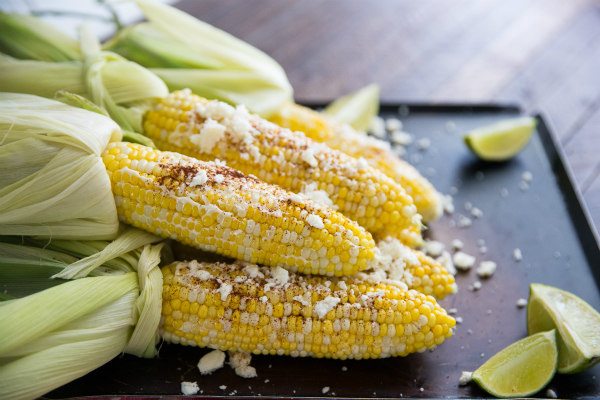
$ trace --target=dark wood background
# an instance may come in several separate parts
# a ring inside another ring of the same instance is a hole
[[[516,102],[527,112],[543,112],[559,138],[596,225],[600,227],[600,80],[600,2],[592,0],[431,0],[409,1],[385,0],[370,1],[352,0],[201,0],[186,0],[178,3],[178,7],[247,41],[270,54],[284,67],[295,89],[296,99],[300,101],[327,101],[372,82],[380,84],[382,101],[451,102]]]

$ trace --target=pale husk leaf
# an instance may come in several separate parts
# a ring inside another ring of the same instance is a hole
[[[100,115],[65,105],[59,102],[25,94],[0,93],[0,169],[7,172],[0,175],[0,235],[19,235],[64,238],[93,239],[107,239],[115,236],[119,225],[109,180],[100,155],[110,140],[120,138],[120,129],[113,121]]]
[[[81,259],[70,265],[62,271],[54,276],[54,278],[70,279],[79,278],[86,276],[97,267],[109,261],[148,244],[155,243],[163,239],[149,233],[133,228],[126,228],[119,236],[100,251],[89,256]],[[160,256],[160,249],[158,253]]]
[[[83,278],[75,281],[70,281],[35,294],[6,303],[0,303],[0,318],[3,322],[0,326],[0,358],[4,356],[20,346],[44,336],[62,326],[86,315],[101,307],[114,301],[130,291],[137,293],[137,280],[135,274],[131,273],[126,275]]]
[[[119,355],[126,344],[132,329],[133,322],[131,313],[138,292],[133,289],[115,300],[97,309],[91,314],[83,316],[79,319],[66,324],[62,329],[48,334],[23,346],[21,351],[8,352],[5,356],[16,357],[0,366],[0,398],[23,399],[33,399],[88,373]],[[130,274],[117,277],[124,282],[135,283],[135,275]],[[83,280],[71,282],[80,286]],[[71,299],[72,291],[68,292],[66,298]],[[103,279],[100,277],[86,279],[95,280]],[[95,302],[95,298],[90,298],[90,302]],[[3,308],[0,304],[0,315]],[[37,318],[45,318],[42,314]]]
[[[43,61],[65,61],[77,59],[79,56],[77,41],[71,38],[42,20],[28,15],[0,13],[0,51],[10,54],[23,59],[35,59]]]

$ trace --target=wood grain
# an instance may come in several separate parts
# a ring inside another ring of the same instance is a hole
[[[383,100],[428,102],[437,101],[508,101],[522,104],[526,112],[541,111],[550,121],[561,141],[594,218],[600,221],[600,196],[595,179],[600,172],[600,127],[598,114],[600,110],[600,4],[593,0],[459,0],[450,3],[442,0],[405,1],[383,0],[368,3],[358,0],[231,0],[225,2],[217,0],[187,1],[178,2],[178,7],[238,36],[267,52],[283,65],[295,89],[296,98],[302,101],[326,101],[372,82],[380,83]]]
[[[600,172],[599,156],[600,130],[600,107],[597,107],[592,116],[588,118],[582,126],[577,128],[577,133],[567,141],[564,149],[575,175],[580,188],[584,193],[588,190]],[[589,203],[590,207],[595,204]],[[599,205],[600,201],[596,201]],[[599,197],[595,200],[600,200]]]
[[[446,100],[458,100],[485,101],[489,99],[514,76],[514,73],[530,60],[530,55],[545,45],[585,7],[587,1],[530,3],[521,10],[498,37],[494,38],[474,57],[470,59],[458,73],[450,80],[439,87],[433,95],[433,99]],[[534,26],[535,34],[531,33]]]

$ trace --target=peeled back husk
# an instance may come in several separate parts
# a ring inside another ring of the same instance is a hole
[[[264,115],[272,114],[293,97],[293,90],[282,67],[267,54],[237,38],[172,7],[153,1],[136,1],[148,21],[123,30],[113,39],[106,44],[105,48],[118,53],[149,68],[166,82],[171,90],[186,88],[203,97],[214,98],[234,104],[245,104],[251,111]]]
[[[116,210],[109,179],[100,155],[110,140],[121,139],[120,128],[109,118],[51,100],[24,94],[0,93],[0,135],[3,139],[0,145],[0,206],[0,235],[19,235],[71,239],[109,239],[116,236],[119,226]]]
[[[29,60],[20,60],[0,53],[0,91],[32,94],[53,99],[60,92],[67,92],[84,97],[103,109],[124,129],[136,132],[142,132],[141,121],[147,103],[168,95],[168,89],[160,78],[147,69],[116,54],[108,52],[101,52],[86,63],[79,61],[53,62]]]
[[[39,242],[40,247],[0,242],[0,265],[10,279],[2,284],[3,290],[14,299],[0,302],[0,372],[0,398],[33,399],[92,371],[124,352],[142,357],[155,357],[162,300],[162,274],[158,268],[164,244],[150,245],[160,239],[128,227],[114,242],[96,241],[89,243],[84,241],[62,242],[53,247],[65,250],[68,254],[46,248],[47,243]],[[66,272],[73,268],[72,262],[87,255],[77,263],[95,263],[98,250],[106,262],[87,271],[91,276],[67,282],[49,278],[57,271]],[[134,242],[147,244],[129,251]],[[121,259],[116,265],[107,261]],[[33,273],[37,282],[29,282]],[[25,274],[20,267],[27,267]],[[116,241],[121,244],[111,247]]]
[[[27,15],[4,13],[0,12],[0,51],[7,54],[11,54],[15,57],[23,59],[32,59],[44,61],[65,61],[74,60],[79,57],[79,49],[76,41],[60,31],[40,19]]]

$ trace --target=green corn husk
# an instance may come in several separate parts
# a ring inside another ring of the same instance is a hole
[[[111,239],[117,234],[119,225],[110,183],[100,154],[111,139],[120,139],[120,128],[111,120],[97,114],[67,106],[58,102],[28,95],[7,93],[0,93],[0,168],[3,172],[0,176],[0,235],[19,235],[74,239]]]
[[[0,176],[0,236],[21,235],[42,238],[80,240],[103,240],[115,238],[119,232],[118,217],[110,182],[101,155],[110,141],[119,141],[123,135],[114,121],[100,114],[33,95],[0,92],[0,168],[3,172]],[[123,254],[157,239],[153,235],[142,233],[131,234],[127,229],[121,236],[121,240],[111,244],[115,249],[110,251]],[[79,277],[112,258],[108,257],[68,278]],[[92,247],[89,255],[100,251],[93,248],[95,242],[90,242]],[[57,249],[63,251],[58,240]]]
[[[59,90],[54,96],[55,99],[63,103],[97,113],[105,116],[110,117],[107,111],[86,98],[82,96],[63,90]],[[123,141],[137,143],[152,147],[155,147],[152,141],[145,136],[139,133],[127,130],[123,130]]]
[[[14,57],[22,59],[33,59],[43,61],[54,61],[59,62],[79,59],[79,49],[77,41],[64,34],[40,19],[26,15],[0,13],[0,52],[13,55]]]
[[[20,27],[7,32],[0,30],[0,43],[12,41],[14,36],[18,46],[1,48],[7,54],[0,54],[0,91],[27,93],[52,98],[60,91],[82,96],[104,110],[126,131],[124,139],[152,146],[152,141],[139,134],[142,130],[141,121],[144,112],[152,101],[168,94],[167,86],[160,78],[147,69],[112,52],[101,51],[100,46],[93,34],[84,25],[78,51],[62,59],[58,57],[46,57],[45,53],[37,51],[41,47],[48,48],[47,53],[59,53],[62,46],[60,40],[56,43],[50,42],[33,27],[33,21],[42,22],[32,17],[14,14],[4,14],[0,21],[0,27],[5,25]],[[60,32],[48,25],[40,23],[44,31],[51,39],[60,36]],[[71,104],[89,109],[89,104],[85,104],[71,96],[65,99]],[[71,45],[78,42],[69,38]],[[21,60],[25,56],[30,59]]]
[[[24,94],[0,93],[0,195],[0,286],[1,292],[0,312],[0,398],[23,399],[34,398],[83,375],[123,352],[143,357],[155,356],[161,311],[162,275],[158,267],[163,246],[160,238],[139,230],[119,226],[109,179],[100,155],[110,140],[121,140],[121,132],[117,124],[103,115],[40,97]],[[81,278],[66,283],[63,279]],[[26,236],[19,239],[9,235]]]
[[[113,53],[102,52],[87,64],[75,61],[59,63],[16,59],[5,55],[0,55],[0,91],[32,94],[53,99],[59,91],[66,91],[86,98],[107,111],[113,120],[126,130],[134,132],[142,132],[141,122],[145,104],[168,94],[168,89],[162,81],[148,70]],[[144,141],[151,143],[145,136]]]
[[[209,98],[215,98],[235,104],[244,104],[253,111],[265,115],[276,112],[282,104],[292,99],[293,91],[285,73],[279,64],[263,52],[225,32],[192,17],[172,7],[151,1],[137,1],[139,6],[149,22],[125,28],[106,44],[104,48],[149,68],[165,81],[171,91],[189,87],[194,93]],[[14,36],[18,45],[0,47],[0,51],[14,57],[40,61],[75,61],[89,59],[90,53],[85,49],[77,49],[76,41],[63,35],[57,30],[33,17],[14,14],[4,14],[4,21],[0,18],[0,28],[12,26],[17,27],[9,31],[0,29],[0,43],[11,43]],[[144,74],[116,73],[110,76],[103,72],[106,86],[114,80],[113,91],[122,88],[126,92],[136,94],[136,101],[140,98],[141,89],[139,85],[132,87],[130,79],[149,79]],[[73,71],[69,71],[59,88],[88,97],[97,104],[108,109],[105,104],[98,103],[96,95],[77,90],[77,86],[69,78]],[[20,91],[52,97],[58,86],[47,87],[43,81],[40,89],[26,91],[13,87],[18,84],[6,79],[6,85],[13,85],[11,89],[3,88],[0,80],[0,90]],[[45,70],[38,65],[35,74],[40,77],[60,76],[60,69],[44,66]],[[124,129],[139,131],[134,124],[123,124],[119,111],[109,110],[110,114]],[[35,68],[30,64],[22,64],[27,72]],[[21,78],[26,73],[9,71]],[[38,22],[41,28],[34,30],[34,21]],[[77,50],[67,52],[62,51],[63,47]],[[110,90],[106,90],[112,96],[116,95]],[[82,36],[82,43],[87,40]],[[36,81],[29,80],[29,85]]]
[[[214,98],[234,104],[245,104],[251,111],[267,116],[277,111],[282,104],[292,99],[293,91],[285,73],[279,64],[263,52],[225,32],[218,29],[172,7],[152,1],[140,0],[138,4],[148,21],[123,30],[113,39],[106,44],[105,48],[120,54],[129,59],[149,68],[165,81],[171,91],[189,87],[194,93],[207,98]]]
[[[163,244],[153,245],[147,244],[161,240],[129,227],[114,242],[98,241],[91,243],[80,241],[38,244],[44,246],[69,249],[70,255],[46,248],[0,242],[0,273],[4,295],[12,300],[0,302],[0,376],[0,398],[33,399],[92,371],[124,352],[143,357],[155,357],[161,309],[162,275],[158,267]],[[76,263],[85,263],[97,265],[95,269],[88,270],[90,276],[72,281],[50,279],[51,275],[61,272],[71,275]],[[97,264],[97,249],[103,254],[104,264]],[[144,246],[125,252],[133,243],[144,243]],[[117,266],[108,262],[121,259]],[[33,274],[36,282],[29,282]]]
[[[124,352],[143,357],[155,356],[162,302],[162,274],[159,267],[163,245],[158,237],[136,229],[119,226],[113,197],[101,154],[110,140],[119,140],[121,135],[118,125],[105,116],[51,100],[25,94],[0,93],[0,167],[3,172],[0,176],[0,292],[0,398],[32,399],[86,374]],[[72,282],[63,279],[80,278]],[[70,242],[64,238],[78,238]],[[116,238],[110,242],[103,238]]]
[[[92,371],[120,354],[126,345],[134,323],[131,314],[136,296],[136,277],[134,273],[120,276],[87,278],[65,283],[21,299],[0,303],[0,312],[3,322],[0,332],[0,356],[8,361],[0,366],[0,397],[14,399],[33,399]],[[24,338],[16,342],[10,339],[15,337]],[[25,334],[23,330],[37,334]]]
[[[371,84],[354,92],[339,98],[325,108],[324,113],[336,121],[348,124],[359,131],[366,131],[370,126],[373,119],[379,113],[379,86],[375,84]]]
[[[76,261],[76,257],[56,251],[32,247],[23,245],[23,239],[13,241],[14,243],[0,243],[0,292],[3,296],[2,300],[11,299],[21,297],[61,284],[65,280],[55,279],[50,279],[52,275],[61,272],[65,266]]]

